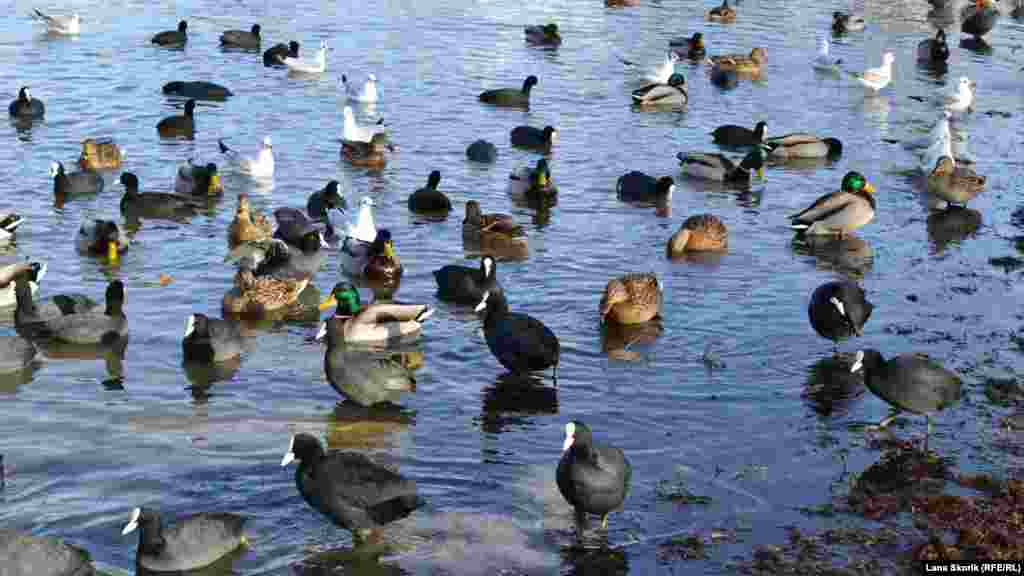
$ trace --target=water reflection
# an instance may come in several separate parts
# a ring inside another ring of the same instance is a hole
[[[931,212],[927,219],[927,232],[932,244],[934,254],[942,254],[951,243],[959,243],[975,234],[982,224],[982,214],[978,211],[970,208],[951,205],[944,210]]]
[[[605,545],[597,548],[575,545],[561,548],[561,555],[565,566],[568,570],[565,574],[576,576],[589,576],[595,574],[599,574],[603,576],[625,576],[629,574],[629,558],[623,549],[611,549]]]
[[[136,566],[136,576],[166,576],[170,574],[177,576],[233,576],[236,572],[233,567],[234,562],[247,554],[249,550],[246,546],[242,546],[231,552],[209,565],[195,570],[171,572],[158,572],[149,570],[140,565]]]
[[[373,449],[392,448],[398,446],[398,435],[415,424],[415,412],[392,405],[380,405],[367,408],[351,402],[343,402],[338,404],[328,418],[326,441],[328,449]]]
[[[182,367],[187,379],[191,385],[187,387],[197,404],[205,404],[212,395],[210,391],[211,385],[217,382],[230,380],[239,369],[241,365],[241,357],[237,356],[222,362],[209,363],[183,362]]]
[[[540,378],[530,375],[518,375],[511,373],[506,373],[499,376],[495,383],[484,387],[481,400],[481,414],[477,420],[482,430],[487,433],[500,434],[508,428],[525,426],[531,424],[533,420],[530,416],[537,415],[557,415],[559,409],[557,389],[545,386]]]
[[[808,369],[808,376],[802,396],[806,404],[822,419],[845,415],[849,410],[861,397],[865,390],[862,371],[850,373],[854,360],[854,353],[837,353],[836,355],[822,358],[812,364]]]
[[[466,257],[476,259],[488,254],[499,261],[526,261],[529,256],[529,243],[523,239],[514,239],[500,236],[486,235],[475,238],[463,235],[463,247]]]
[[[866,90],[861,106],[866,120],[873,120],[881,129],[887,127],[889,114],[891,109],[890,98],[887,94],[877,94]]]
[[[611,358],[619,360],[637,360],[642,357],[641,353],[632,348],[639,346],[652,345],[664,330],[662,320],[657,317],[646,323],[631,325],[624,325],[614,322],[605,322],[602,327],[602,350]]]
[[[364,550],[360,547],[355,549],[349,548],[340,548],[318,552],[290,566],[290,575],[295,576],[341,576],[345,575],[360,576],[399,576],[409,574],[393,563],[382,564],[380,560],[381,554],[379,550]]]
[[[20,370],[3,374],[0,374],[0,394],[12,394],[16,392],[18,387],[33,380],[36,372],[41,368],[42,364],[39,360],[34,360]]]
[[[124,373],[123,362],[130,335],[126,335],[113,342],[106,344],[76,344],[54,341],[49,341],[37,343],[37,347],[45,357],[55,359],[68,359],[91,360],[103,359],[108,379],[103,381],[104,387],[112,390],[123,389]]]
[[[795,254],[815,257],[816,269],[837,272],[859,281],[873,266],[873,250],[867,241],[856,236],[850,235],[842,238],[830,236],[807,235],[794,237],[791,247]]]

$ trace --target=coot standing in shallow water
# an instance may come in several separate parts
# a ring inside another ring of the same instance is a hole
[[[621,506],[628,492],[632,473],[631,466],[620,448],[593,442],[591,430],[581,421],[573,421],[566,424],[565,429],[566,436],[563,445],[563,453],[558,465],[556,475],[557,484],[562,495],[574,508],[579,520],[583,520],[588,513],[600,515],[602,519],[602,529],[607,529],[608,514]]]

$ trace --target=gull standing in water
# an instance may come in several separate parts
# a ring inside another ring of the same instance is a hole
[[[811,62],[813,68],[818,71],[837,73],[840,71],[840,66],[843,60],[835,58],[830,55],[830,44],[828,38],[824,36],[819,36],[817,42],[817,54]]]
[[[895,59],[893,53],[888,52],[883,55],[883,64],[875,68],[870,68],[861,73],[848,72],[848,74],[866,88],[871,90],[877,93],[879,91],[890,83],[892,75],[892,66]]]
[[[80,32],[80,18],[76,13],[69,16],[50,16],[35,8],[35,16],[46,24],[48,33],[63,35],[78,35]]]
[[[272,148],[272,142],[270,136],[266,136],[263,140],[262,147],[256,159],[240,156],[238,152],[227,147],[222,140],[218,140],[218,142],[221,152],[236,162],[240,172],[244,173],[257,178],[268,178],[273,176],[275,163]]]

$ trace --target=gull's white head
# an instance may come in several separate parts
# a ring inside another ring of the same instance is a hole
[[[563,453],[573,446],[575,439],[575,424],[572,422],[570,422],[565,425],[565,439],[563,443],[562,449]]]
[[[52,161],[50,165],[49,172],[50,177],[54,177],[58,174],[59,170],[59,165],[56,161]]]
[[[886,66],[893,64],[895,60],[894,53],[888,52],[883,55],[883,65]]]
[[[272,148],[272,141],[270,136],[265,136],[263,139],[263,147],[266,148]]]
[[[141,514],[141,508],[134,508],[131,514],[129,522],[125,525],[122,531],[122,535],[125,535],[133,531],[138,528],[138,521]]]
[[[343,115],[346,122],[350,121],[354,122],[354,114],[352,109],[350,106],[346,106],[343,110]]]
[[[368,81],[372,83],[375,82],[376,82],[377,79],[375,75],[371,73],[368,77]]]
[[[282,468],[286,466],[296,459],[293,451],[295,439],[295,436],[293,435],[290,440],[289,446],[282,460],[281,464]]]
[[[195,315],[193,314],[188,317],[186,321],[184,335],[185,338],[192,334],[195,328]]]
[[[368,196],[363,196],[360,202],[362,208],[372,208],[375,204],[373,198]]]

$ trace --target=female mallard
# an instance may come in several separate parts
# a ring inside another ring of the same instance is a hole
[[[628,274],[612,280],[607,283],[599,308],[602,321],[612,321],[622,324],[639,324],[647,322],[659,315],[662,304],[662,292],[660,284],[655,275],[650,273]]]
[[[510,132],[510,140],[512,145],[532,149],[546,153],[550,151],[552,145],[558,142],[558,130],[551,126],[540,129],[529,126],[517,126]]]
[[[264,214],[252,210],[248,196],[241,193],[238,198],[238,204],[235,217],[229,227],[228,234],[229,247],[233,248],[242,243],[269,239],[273,231],[273,225]]]
[[[462,224],[463,238],[482,242],[486,239],[500,239],[525,242],[526,240],[522,226],[517,225],[511,215],[493,213],[483,214],[479,203],[475,200],[469,200],[465,208],[465,217]]]
[[[538,82],[538,78],[533,75],[529,75],[524,81],[521,89],[510,88],[494,89],[482,92],[479,96],[479,101],[500,106],[515,107],[528,107],[531,90]]]
[[[927,187],[929,192],[951,204],[965,205],[985,188],[986,177],[975,174],[972,170],[956,166],[954,160],[948,156],[941,156],[937,162],[927,181]]]
[[[522,167],[510,174],[508,192],[513,199],[524,202],[533,207],[544,207],[554,204],[557,199],[557,189],[552,182],[547,160],[542,158],[537,161],[536,168]]]
[[[923,63],[938,64],[945,63],[948,59],[950,54],[944,30],[939,27],[934,38],[927,38],[919,42],[917,49],[917,61]]]
[[[616,189],[618,198],[627,202],[653,202],[670,200],[674,189],[674,180],[669,176],[664,176],[657,179],[642,172],[632,171],[618,178]]]
[[[641,106],[648,105],[682,105],[688,103],[688,96],[683,75],[675,72],[670,77],[667,84],[656,83],[645,86],[632,92],[633,101]]]
[[[709,214],[699,214],[690,217],[684,221],[680,228],[668,241],[667,250],[669,257],[681,256],[687,252],[710,251],[725,251],[728,246],[728,231],[726,225],[716,216]]]
[[[125,233],[121,231],[115,222],[96,219],[91,222],[83,223],[78,233],[76,245],[80,253],[98,256],[106,256],[110,264],[115,264],[119,259],[119,253],[129,245],[129,239]]]
[[[822,138],[806,133],[792,133],[772,138],[767,138],[764,142],[770,150],[769,155],[771,159],[829,158],[834,159],[839,157],[842,153],[843,147],[841,141],[832,137]]]
[[[737,14],[735,9],[729,5],[728,0],[723,0],[722,4],[709,10],[707,13],[707,19],[711,21],[725,23],[734,22]]]
[[[368,142],[348,140],[342,140],[341,156],[346,159],[354,166],[366,167],[378,169],[382,168],[386,165],[387,159],[384,151],[393,150],[393,146],[389,142],[387,134],[379,132],[372,135]]]
[[[337,306],[334,317],[336,321],[328,328],[328,322],[323,323],[317,336],[317,340],[323,339],[329,329],[334,331],[334,336],[340,336],[337,341],[348,343],[360,343],[381,342],[414,335],[420,332],[423,322],[433,314],[433,309],[426,305],[374,303],[362,306],[358,290],[348,282],[338,282],[330,294],[319,306],[321,311]]]
[[[110,170],[120,168],[125,155],[124,151],[114,142],[110,139],[99,139],[87,138],[81,142],[82,146],[82,151],[78,161],[80,168],[87,171]]]
[[[704,42],[702,33],[696,32],[689,38],[679,38],[670,40],[669,44],[670,48],[679,55],[687,58],[693,60],[703,59],[706,55],[706,48]]]
[[[63,164],[59,162],[51,162],[49,174],[54,179],[54,194],[56,198],[65,198],[72,195],[85,194],[94,194],[102,191],[105,183],[101,175],[88,171],[83,171],[67,174]]]
[[[177,171],[175,185],[175,192],[180,194],[202,196],[218,196],[223,194],[224,190],[216,164],[211,162],[203,166],[195,166],[189,158],[186,164],[181,165]]]
[[[836,10],[833,14],[832,27],[832,31],[837,35],[855,31],[860,31],[865,29],[866,25],[865,19],[860,15],[844,13]]]
[[[734,147],[738,148],[743,147],[751,147],[764,143],[767,132],[767,124],[763,121],[759,121],[755,126],[753,130],[742,126],[734,125],[723,125],[718,127],[711,133],[715,144],[722,146]]]
[[[735,54],[729,54],[709,57],[708,62],[716,67],[723,70],[730,70],[742,73],[755,74],[760,73],[762,67],[767,61],[767,52],[765,48],[757,47],[752,49],[749,55]]]
[[[556,23],[550,23],[542,26],[538,25],[526,26],[524,28],[525,37],[527,42],[536,45],[557,46],[561,44],[562,40]]]
[[[876,210],[875,189],[860,172],[850,171],[843,178],[840,190],[820,197],[808,208],[790,217],[791,227],[803,234],[816,235],[836,235],[843,236],[865,225],[873,219]]]
[[[751,178],[751,171],[755,171],[759,177],[764,177],[764,163],[767,157],[766,147],[756,146],[738,165],[724,155],[715,153],[696,153],[688,154],[680,153],[676,155],[680,162],[682,172],[688,176],[717,181],[742,183],[749,182]]]
[[[310,279],[286,278],[270,276],[255,276],[248,266],[242,265],[234,277],[235,287],[223,297],[222,308],[224,315],[253,315],[258,316],[279,310],[295,303]]]
[[[132,219],[140,217],[178,220],[193,216],[201,207],[194,199],[174,194],[154,192],[139,193],[139,180],[135,174],[128,172],[121,173],[120,181],[125,189],[125,193],[120,202],[120,210],[123,216]]]
[[[424,187],[416,190],[408,199],[408,207],[411,212],[438,215],[442,214],[445,215],[451,210],[451,203],[447,196],[442,192],[436,189],[441,179],[441,175],[439,171],[435,170],[429,174],[427,185]]]

